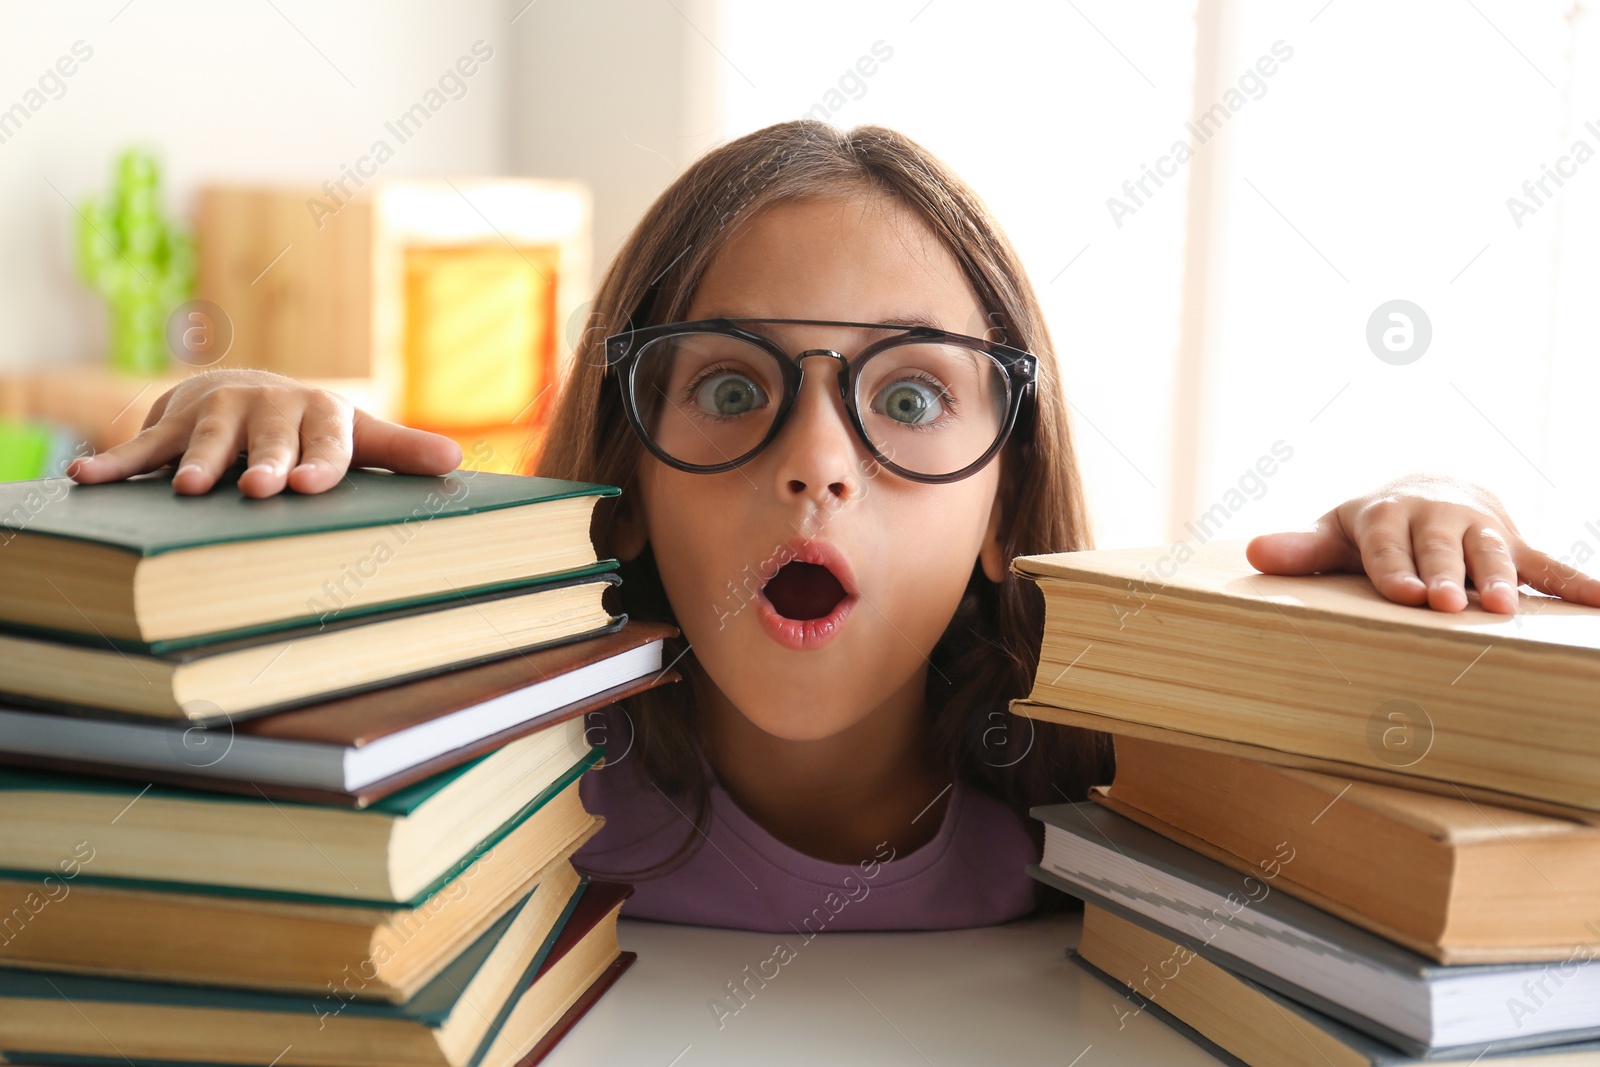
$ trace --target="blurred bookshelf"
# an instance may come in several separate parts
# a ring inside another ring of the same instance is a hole
[[[591,197],[582,183],[532,179],[464,178],[370,182],[348,199],[327,188],[212,185],[199,190],[196,228],[199,262],[197,298],[226,318],[226,354],[199,367],[176,359],[161,374],[141,375],[115,370],[105,360],[0,372],[0,478],[55,476],[85,446],[98,452],[136,436],[153,402],[186,377],[214,368],[268,369],[341,394],[372,415],[445,434],[463,445],[463,468],[530,474],[570,350],[564,342],[564,326],[578,314],[591,288]]]

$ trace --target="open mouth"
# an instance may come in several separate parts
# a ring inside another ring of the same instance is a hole
[[[824,566],[793,560],[784,564],[761,590],[777,613],[784,618],[799,621],[810,620],[827,617],[848,594],[834,573]]]

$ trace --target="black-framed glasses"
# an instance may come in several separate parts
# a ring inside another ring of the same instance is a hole
[[[837,386],[855,432],[877,463],[905,478],[926,483],[954,482],[977,472],[999,452],[1034,393],[1038,359],[1020,348],[928,327],[796,319],[721,319],[652,325],[606,338],[607,368],[616,370],[628,419],[646,448],[668,465],[691,473],[716,473],[736,468],[758,454],[779,434],[797,398],[806,357],[827,356],[838,361]],[[750,327],[770,325],[844,327],[890,334],[863,346],[852,359],[833,349],[808,349],[791,356],[777,342]]]

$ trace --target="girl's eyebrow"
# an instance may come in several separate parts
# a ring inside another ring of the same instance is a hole
[[[872,324],[906,328],[923,327],[938,330],[945,329],[933,316],[919,312],[908,312],[877,320]],[[733,314],[706,314],[701,317],[708,319],[724,318],[748,321],[758,321],[770,317]]]
[[[921,327],[939,330],[944,330],[943,326],[936,322],[933,317],[917,313],[911,313],[883,319],[882,323],[886,325],[910,327]]]

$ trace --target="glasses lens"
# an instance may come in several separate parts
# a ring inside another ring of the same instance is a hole
[[[920,342],[897,345],[876,354],[861,367],[857,382],[856,403],[864,426],[876,449],[895,464],[920,475],[939,476],[961,471],[982,457],[999,438],[1010,401],[1010,381],[1000,363],[983,351],[953,344]]]
[[[781,367],[771,354],[748,342],[721,334],[683,333],[657,339],[640,351],[631,383],[640,419],[656,446],[678,461],[695,466],[712,466],[741,459],[759,446],[769,430],[784,392]]]

